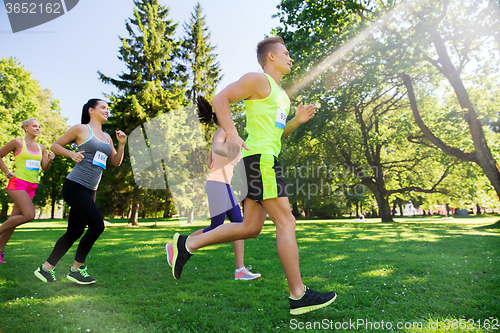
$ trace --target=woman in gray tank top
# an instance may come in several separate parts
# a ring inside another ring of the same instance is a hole
[[[44,282],[52,282],[56,280],[55,273],[55,267],[57,263],[83,234],[87,225],[88,230],[79,242],[73,266],[69,270],[68,279],[79,284],[92,284],[97,281],[87,273],[87,268],[84,264],[87,256],[95,242],[104,230],[104,222],[101,214],[95,202],[96,192],[103,172],[106,168],[107,159],[115,166],[120,166],[122,162],[127,135],[121,131],[115,131],[119,149],[115,150],[111,136],[102,131],[102,124],[108,119],[109,111],[107,103],[99,99],[91,99],[84,106],[82,112],[82,124],[73,126],[50,147],[55,154],[70,158],[77,163],[65,179],[62,190],[63,198],[70,208],[67,231],[56,243],[52,252],[46,262],[33,273]],[[77,153],[63,147],[75,141],[78,148]]]

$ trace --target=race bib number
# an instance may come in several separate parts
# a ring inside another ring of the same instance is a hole
[[[275,126],[284,130],[285,128],[286,121],[287,115],[285,111],[279,108],[277,110]]]
[[[103,168],[103,169],[107,169],[106,168],[107,155],[99,151],[96,151],[95,156],[94,154],[93,164]]]
[[[40,161],[36,160],[26,160],[26,167],[25,165],[26,170],[35,171],[39,171],[40,165]]]

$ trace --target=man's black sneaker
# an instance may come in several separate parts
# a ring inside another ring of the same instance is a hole
[[[90,277],[88,273],[87,272],[87,267],[83,265],[82,265],[75,271],[73,271],[70,267],[70,271],[67,277],[69,280],[75,282],[79,284],[94,284],[97,280],[91,277]]]
[[[188,236],[181,235],[178,233],[176,233],[173,238],[173,247],[174,251],[172,263],[172,270],[173,276],[176,280],[180,279],[183,267],[190,258],[193,255],[187,251],[186,246],[186,241]]]
[[[332,303],[336,298],[336,292],[321,293],[305,287],[306,290],[304,295],[300,299],[296,300],[289,298],[290,310],[290,314],[295,315],[303,314],[312,311],[325,307]]]
[[[51,270],[45,270],[43,267],[43,263],[34,273],[34,275],[42,281],[45,282],[54,282],[56,281],[55,272],[55,268]]]

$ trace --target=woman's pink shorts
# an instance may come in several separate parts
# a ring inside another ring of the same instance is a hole
[[[9,182],[7,186],[7,190],[14,190],[16,191],[21,190],[26,191],[31,198],[33,198],[35,194],[36,189],[38,185],[37,183],[31,183],[20,179],[15,177],[13,177],[13,178],[9,180]]]

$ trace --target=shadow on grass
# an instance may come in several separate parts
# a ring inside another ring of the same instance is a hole
[[[479,227],[474,228],[478,230],[485,229],[500,229],[500,220],[498,220],[498,221],[492,224],[488,225],[481,226]]]

